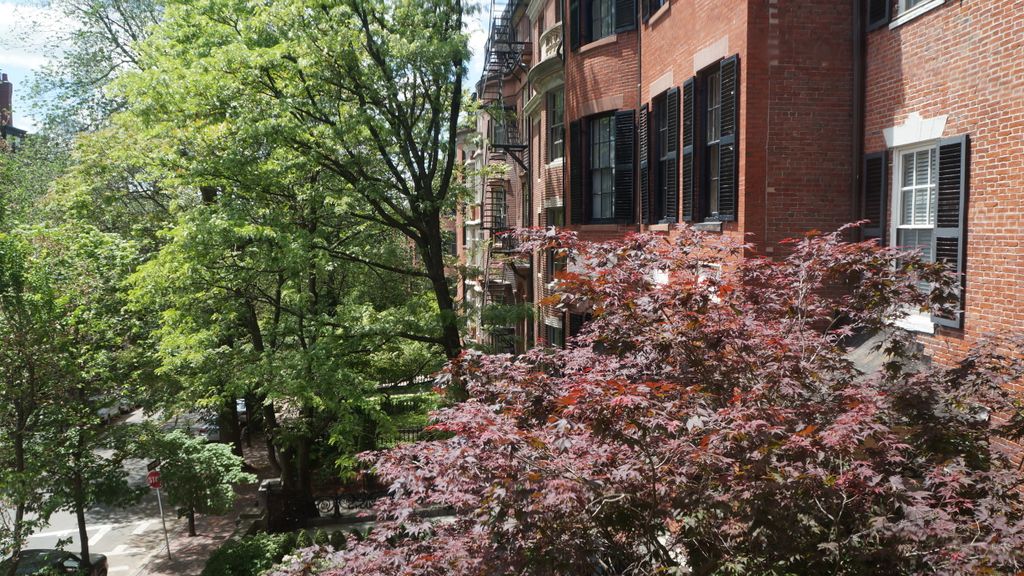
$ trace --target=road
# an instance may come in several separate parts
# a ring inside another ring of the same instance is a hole
[[[148,493],[138,505],[128,508],[106,509],[97,507],[86,514],[90,548],[90,552],[107,555],[109,563],[109,574],[135,576],[154,554],[166,553],[155,493]],[[28,548],[54,548],[60,540],[66,542],[64,549],[76,552],[80,550],[77,525],[74,514],[62,512],[51,516],[49,526],[28,538]],[[145,485],[145,462],[140,462],[140,471],[137,479],[133,476],[133,480]],[[175,520],[173,511],[169,511],[168,528],[173,529],[180,525]]]
[[[90,552],[107,555],[109,563],[109,575],[136,576],[152,556],[166,553],[157,499],[155,491],[149,490],[139,503],[127,508],[113,508],[97,507],[87,512],[87,531],[89,536]],[[80,551],[77,522],[73,513],[59,512],[51,516],[49,524],[28,538],[27,548],[53,548],[64,542],[64,549],[76,553]],[[130,484],[138,486],[146,486],[146,460],[131,460],[126,463]],[[182,522],[177,521],[173,508],[168,508],[165,496],[164,501],[168,531],[181,530]],[[143,417],[140,409],[127,418],[127,422],[141,422]]]

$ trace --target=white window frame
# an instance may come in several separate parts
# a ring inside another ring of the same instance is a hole
[[[912,230],[935,229],[935,222],[929,225],[911,224],[901,226],[903,201],[903,155],[938,149],[939,140],[931,140],[923,142],[918,142],[905,146],[891,149],[893,156],[893,164],[891,188],[892,191],[889,208],[891,216],[890,221],[889,244],[894,247],[898,246],[899,229]],[[907,308],[893,324],[910,331],[934,334],[935,329],[929,313],[914,309]],[[938,157],[936,152],[935,166],[931,169],[937,170]],[[934,205],[929,208],[935,210]]]
[[[891,29],[895,28],[920,16],[945,3],[945,0],[925,0],[909,7],[909,0],[899,0],[898,4],[896,17],[890,22],[889,27]]]

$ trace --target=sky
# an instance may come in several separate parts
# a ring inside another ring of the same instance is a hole
[[[46,5],[43,0],[0,0],[0,72],[6,73],[14,86],[13,114],[15,127],[34,131],[40,124],[33,114],[28,88],[31,75],[46,63],[48,58],[61,52],[62,46],[54,44],[53,39],[59,31],[69,29],[74,25],[57,10]],[[463,85],[472,88],[481,75],[487,29],[487,17],[490,5],[489,1],[482,4],[465,17],[466,30],[470,33],[470,47],[474,54],[469,65],[469,75]]]
[[[14,100],[12,104],[15,127],[31,130],[37,128],[38,122],[32,115],[28,91],[28,83],[31,73],[46,63],[48,57],[60,53],[61,47],[51,43],[58,30],[70,28],[71,23],[58,11],[35,2],[0,0],[0,72],[6,73],[14,86]]]

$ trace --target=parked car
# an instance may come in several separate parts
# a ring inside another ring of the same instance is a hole
[[[0,563],[0,575],[9,573],[12,563],[16,565],[14,574],[19,576],[46,573],[66,574],[78,576],[107,576],[108,570],[108,561],[105,555],[97,554],[90,554],[91,565],[89,569],[83,569],[81,556],[71,552],[61,550],[43,549],[31,549],[21,551],[16,560],[13,556]]]
[[[114,399],[104,396],[94,396],[89,399],[93,406],[97,406],[96,413],[99,417],[102,424],[108,424],[117,416],[121,413],[120,402]]]
[[[163,431],[181,430],[193,435],[204,438],[208,441],[213,442],[220,442],[220,431],[217,421],[216,415],[208,411],[198,411],[179,414],[168,420],[162,426]]]

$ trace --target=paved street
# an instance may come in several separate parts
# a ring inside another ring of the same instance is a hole
[[[246,487],[240,496],[234,512],[222,517],[197,516],[197,538],[187,537],[187,519],[176,517],[175,511],[164,498],[164,510],[171,547],[172,560],[168,560],[155,490],[148,490],[139,503],[127,508],[96,508],[87,512],[87,526],[91,553],[105,554],[109,560],[109,575],[160,576],[166,575],[198,576],[206,559],[234,529],[234,520],[240,512],[251,512],[254,504],[254,487]],[[77,524],[73,513],[61,512],[51,516],[50,523],[28,538],[27,548],[54,548],[61,542],[66,550],[76,552],[80,551]],[[147,462],[142,459],[128,462],[129,480],[133,485],[146,486]],[[128,417],[129,422],[142,421],[141,410]]]
[[[87,514],[90,551],[108,556],[111,574],[136,575],[152,554],[164,552],[164,543],[155,494],[150,493],[137,505],[127,509],[94,509]],[[51,517],[50,525],[28,539],[28,546],[32,548],[54,548],[60,540],[71,541],[65,545],[65,549],[78,552],[79,548],[78,533],[74,514],[62,512]],[[181,524],[174,519],[172,510],[168,524],[169,530],[180,530]],[[138,481],[144,483],[145,468],[143,463]]]

